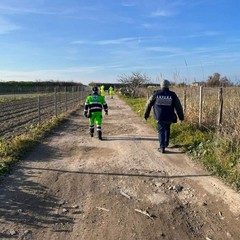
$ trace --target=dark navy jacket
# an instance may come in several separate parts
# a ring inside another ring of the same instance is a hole
[[[184,115],[182,106],[180,101],[175,92],[171,91],[167,88],[162,88],[162,89],[154,93],[149,99],[147,103],[144,115],[144,117],[146,120],[149,116],[152,107],[153,107],[154,115],[154,119],[158,122],[163,122],[170,123],[175,122],[174,119],[176,115],[175,114],[175,110],[178,116],[178,117],[181,121],[184,120]]]

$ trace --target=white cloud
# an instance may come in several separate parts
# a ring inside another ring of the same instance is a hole
[[[125,1],[124,3],[123,1],[121,5],[124,7],[132,7],[136,6],[136,3],[132,1],[130,2],[131,1],[127,2]]]
[[[102,45],[110,45],[108,44],[117,45],[122,44],[128,42],[130,42],[138,40],[137,38],[119,38],[121,39],[109,40],[104,40],[96,42],[97,44]]]
[[[173,12],[171,12],[164,10],[157,10],[151,13],[152,18],[153,17],[168,17],[173,15]]]
[[[209,37],[213,36],[217,36],[222,35],[222,32],[216,31],[209,31],[211,30],[207,31],[200,32],[193,34],[184,36],[184,38],[194,38],[205,37],[209,36]]]
[[[72,41],[71,44],[79,44],[80,45],[89,43],[89,42],[82,40],[75,40],[77,41]]]
[[[0,5],[0,12],[2,15],[6,15],[23,14],[36,14],[49,15],[66,14],[70,12],[68,10],[64,10],[56,9],[48,10],[37,8],[32,8],[31,6],[27,7],[20,7],[14,6],[14,7],[1,4]]]
[[[85,44],[106,45],[118,45],[130,42],[134,42],[139,41],[139,38],[133,38],[129,37],[129,38],[111,39],[102,40],[96,41],[88,41],[80,40],[72,41],[71,44]]]
[[[166,47],[147,47],[146,50],[150,51],[161,52],[165,52],[176,53],[180,53],[181,51],[181,49],[180,48]]]
[[[144,23],[140,26],[143,28],[148,29],[152,29],[156,27],[156,25],[154,24],[148,23]]]
[[[79,40],[72,41],[71,44],[77,44],[81,45],[84,44],[101,45],[118,45],[128,43],[135,43],[150,42],[162,40],[165,40],[165,37],[161,36],[154,36],[146,37],[141,36],[137,37],[128,37],[116,39],[108,39],[95,41]]]
[[[45,69],[33,71],[0,71],[0,75],[2,80],[7,81],[33,81],[39,79],[43,80],[47,80],[51,79],[63,81],[72,80],[76,80],[88,78],[95,75],[99,75],[99,72],[104,71],[105,71],[110,68],[114,69],[119,67],[118,65],[108,66],[107,67],[98,65],[100,66],[96,66],[80,67],[82,66],[63,69]]]
[[[191,53],[197,56],[197,55],[201,54],[205,53],[203,54],[208,54],[210,56],[214,53],[215,55],[218,51],[219,53],[224,52],[226,52],[224,51],[228,49],[226,47],[222,47],[222,46],[220,47],[207,47],[195,48],[191,50]]]
[[[21,27],[13,23],[12,23],[6,19],[5,18],[1,18],[0,16],[0,34],[7,34],[7,33],[21,29]]]

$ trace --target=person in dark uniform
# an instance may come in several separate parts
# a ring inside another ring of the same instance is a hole
[[[158,138],[160,146],[159,151],[165,154],[165,148],[169,146],[170,131],[170,127],[172,123],[177,122],[177,117],[178,115],[179,120],[182,121],[184,120],[184,115],[182,106],[180,100],[175,92],[169,90],[170,84],[169,80],[164,80],[161,84],[161,89],[153,93],[153,94],[148,100],[145,110],[144,117],[146,121],[149,117],[151,109],[153,106],[154,118],[157,123]]]

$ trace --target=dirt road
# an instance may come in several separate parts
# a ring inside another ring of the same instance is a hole
[[[194,163],[176,148],[168,148],[167,154],[162,154],[157,151],[158,143],[156,132],[142,119],[132,112],[128,106],[116,97],[109,99],[107,95],[107,100],[109,107],[109,116],[104,116],[103,131],[104,141],[100,141],[95,137],[91,139],[88,135],[88,120],[82,117],[82,111],[72,114],[51,137],[37,147],[22,161],[18,164],[10,176],[6,177],[0,181],[0,239],[67,240],[133,240],[151,240],[164,239],[171,240],[204,239],[213,240],[240,239],[240,195],[229,188]]]

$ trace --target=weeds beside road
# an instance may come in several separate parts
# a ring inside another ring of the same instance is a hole
[[[0,142],[0,175],[5,173],[10,170],[11,166],[28,152],[35,145],[45,137],[50,132],[61,122],[64,120],[64,115],[62,115],[58,117],[54,117],[51,119],[30,129],[29,129],[28,133],[20,134],[22,135],[15,136],[9,139],[1,139]]]
[[[191,156],[194,160],[199,162],[203,164],[210,172],[224,180],[228,184],[238,191],[240,190],[240,146],[239,142],[235,143],[225,136],[221,135],[220,133],[209,131],[203,128],[199,128],[198,126],[185,121],[184,123],[171,124],[171,137],[170,141],[175,145],[181,146],[184,151]],[[130,98],[121,96],[130,106],[136,112],[142,117],[145,107],[146,102],[146,98]],[[152,127],[156,127],[156,123],[151,115],[148,121]]]
[[[201,162],[210,172],[219,177],[238,191],[240,190],[240,146],[239,142],[235,143],[224,136],[214,132],[196,127],[198,126],[187,122],[172,124],[171,129],[171,142],[175,145],[180,145],[184,150],[188,154],[196,161]],[[8,140],[2,139],[0,142],[0,174],[6,172],[9,168],[12,162],[16,161],[20,157],[40,139],[47,132],[48,132],[57,125],[63,118],[54,118],[34,128],[30,129],[29,134],[23,134]],[[137,112],[142,118],[146,102],[146,98],[130,98],[122,97],[132,108],[136,112]],[[156,127],[155,123],[151,115],[148,122],[152,127]]]
[[[192,161],[178,148],[171,146],[166,154],[162,154],[157,151],[158,141],[155,131],[125,103],[116,96],[110,100],[107,95],[109,107],[109,115],[104,115],[103,128],[103,141],[99,141],[96,135],[90,138],[88,119],[84,118],[81,109],[68,116],[66,120],[56,128],[50,136],[36,146],[15,165],[10,175],[1,178],[0,185],[1,190],[0,205],[0,239],[13,239],[90,240],[95,239],[104,240],[117,239],[121,240],[158,239],[172,240],[177,239],[191,240],[200,239],[239,239],[240,195],[228,187]]]

